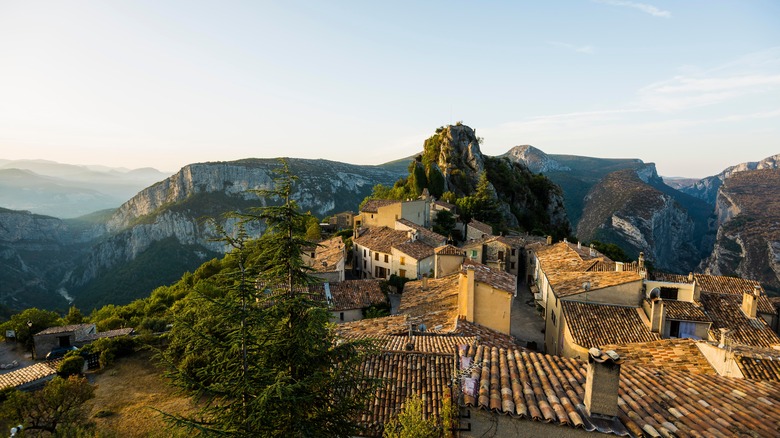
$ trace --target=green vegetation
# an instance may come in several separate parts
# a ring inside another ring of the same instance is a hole
[[[417,393],[405,400],[403,411],[385,425],[383,438],[435,438],[452,437],[452,432],[453,422],[456,412],[449,397],[444,398],[440,412],[441,419],[425,418],[423,402]]]
[[[453,213],[447,210],[442,210],[437,213],[433,221],[433,231],[447,237],[451,236],[459,241],[461,237],[459,230],[455,230],[456,224],[456,219]]]
[[[45,385],[42,390],[31,392],[12,391],[0,407],[0,428],[6,431],[11,427],[21,423],[24,427],[24,436],[45,432],[53,436],[91,436],[87,422],[87,410],[84,403],[94,397],[94,387],[88,383],[86,379],[78,376],[72,376],[65,379],[56,377]]]
[[[17,342],[23,345],[30,351],[32,351],[33,341],[33,335],[47,328],[62,325],[63,321],[56,312],[34,308],[30,308],[11,316],[10,320],[0,325],[0,329],[4,334],[6,330],[14,330],[16,335]]]
[[[363,377],[358,366],[370,351],[367,344],[348,342],[337,343],[328,322],[330,314],[322,302],[299,291],[314,280],[301,260],[302,248],[312,244],[304,238],[305,220],[290,197],[293,178],[284,164],[276,181],[276,189],[266,194],[283,199],[282,205],[262,208],[250,215],[243,215],[244,220],[265,220],[269,230],[257,241],[248,241],[241,231],[235,236],[224,235],[224,240],[234,248],[225,258],[233,268],[216,273],[210,281],[195,284],[191,293],[174,307],[174,325],[169,337],[169,347],[160,355],[170,367],[169,375],[175,385],[202,402],[198,416],[169,415],[172,424],[208,435],[300,437],[307,436],[344,436],[358,433],[356,422],[373,392],[373,385]]]
[[[59,376],[63,378],[67,378],[71,376],[78,376],[82,374],[83,369],[86,362],[84,358],[77,354],[72,355],[70,354],[61,361],[57,369],[57,372]]]
[[[615,244],[609,243],[603,243],[593,239],[592,243],[595,249],[609,258],[614,261],[621,262],[630,262],[631,260],[629,257],[621,247]]]

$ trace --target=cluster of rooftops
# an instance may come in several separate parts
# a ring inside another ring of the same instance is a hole
[[[759,283],[738,278],[703,274],[680,275],[648,272],[642,256],[634,263],[616,263],[594,249],[566,241],[555,243],[526,236],[495,236],[485,233],[459,247],[444,242],[419,255],[432,258],[429,267],[405,285],[397,315],[338,324],[337,333],[345,339],[377,339],[383,353],[364,362],[364,373],[385,379],[363,421],[367,435],[380,434],[385,422],[398,413],[412,394],[421,397],[426,417],[438,418],[447,398],[460,408],[456,426],[458,436],[569,436],[602,433],[624,436],[780,436],[780,342],[777,310]],[[513,337],[504,321],[518,292],[518,284],[528,284],[545,325],[545,354],[526,347],[524,340]],[[354,267],[357,274],[369,278],[392,273],[393,231],[402,231],[397,238],[411,240],[406,230],[375,224],[356,232],[356,253],[381,264],[388,254],[387,271]],[[489,244],[503,240],[506,245],[499,264],[496,250]],[[514,272],[509,272],[512,248],[516,254]],[[424,240],[418,232],[415,241]]]

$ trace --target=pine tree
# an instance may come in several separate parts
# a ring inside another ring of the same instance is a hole
[[[205,435],[298,437],[319,436],[325,437],[348,436],[358,433],[359,420],[373,391],[374,382],[363,377],[359,366],[372,349],[365,343],[337,342],[324,303],[308,293],[308,285],[314,281],[302,259],[302,248],[312,244],[304,238],[306,221],[291,198],[294,179],[284,162],[275,181],[275,189],[258,193],[281,199],[281,205],[264,207],[241,217],[246,221],[263,220],[267,226],[267,232],[257,241],[248,241],[243,233],[225,239],[234,249],[225,259],[232,269],[219,275],[219,282],[197,284],[195,293],[178,308],[169,348],[163,355],[172,367],[170,374],[174,383],[204,403],[198,418],[169,417],[175,425],[196,429]]]

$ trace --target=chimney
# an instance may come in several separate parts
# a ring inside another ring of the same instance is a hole
[[[423,274],[422,279],[422,289],[423,291],[427,290],[428,286],[428,279],[427,274]]]
[[[756,318],[757,308],[757,298],[754,291],[743,291],[742,310],[748,318]]]
[[[498,260],[498,265],[497,267],[498,271],[503,272],[504,270],[504,261],[502,260]]]
[[[616,417],[618,413],[618,393],[620,377],[620,369],[623,361],[618,354],[611,350],[605,352],[592,347],[589,352],[584,402],[586,409],[590,417]]]
[[[590,257],[595,257],[596,255],[595,247],[594,244],[591,243],[590,246]]]
[[[459,279],[458,301],[459,315],[465,317],[467,321],[474,322],[475,268],[473,265],[465,265],[465,275],[461,272]]]
[[[568,243],[568,241],[566,237],[564,237],[563,240],[564,243]]]
[[[615,271],[618,272],[623,272],[624,270],[624,263],[622,262],[615,262]]]
[[[660,333],[663,327],[664,311],[664,304],[662,299],[658,298],[651,302],[651,313],[650,318],[651,326],[650,328],[653,333]]]
[[[642,252],[639,253],[638,262],[638,269],[644,269],[645,260],[644,253]]]
[[[552,236],[550,235],[548,235],[546,240],[547,244],[548,245],[552,245]]]
[[[579,241],[578,240],[577,245],[578,250],[582,248],[581,242]]]
[[[718,346],[720,348],[724,348],[726,345],[726,336],[730,330],[726,328],[721,328],[719,329],[720,333],[720,342]]]
[[[694,276],[692,272],[689,272],[688,277],[688,281],[689,283],[693,283],[694,281]]]

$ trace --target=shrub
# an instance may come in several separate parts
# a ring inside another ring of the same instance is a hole
[[[73,375],[77,376],[82,374],[83,369],[86,362],[84,358],[78,355],[72,355],[63,359],[57,368],[57,372],[59,376],[63,378],[67,378]]]

